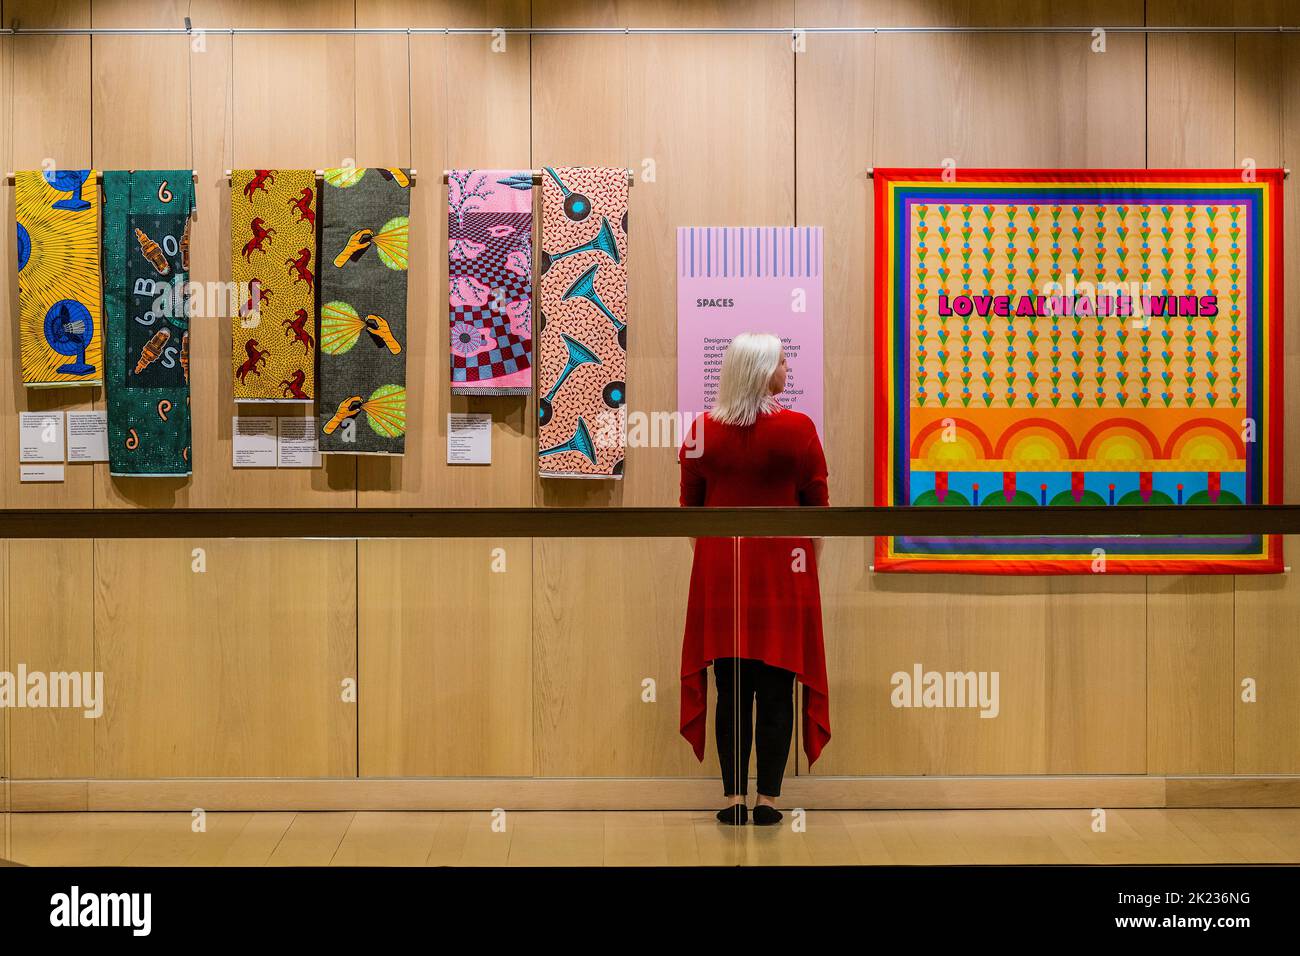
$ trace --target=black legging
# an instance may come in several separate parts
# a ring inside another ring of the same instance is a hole
[[[715,721],[716,739],[725,796],[746,795],[751,745],[755,733],[754,702],[757,697],[757,789],[761,796],[778,797],[790,748],[793,729],[793,695],[794,673],[757,660],[742,658],[718,658],[713,661],[717,698]],[[741,728],[738,742],[735,731],[737,723]]]

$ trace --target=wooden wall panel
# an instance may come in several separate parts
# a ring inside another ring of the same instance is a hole
[[[14,343],[12,329],[18,293],[12,287],[17,278],[17,230],[6,229],[0,251],[4,256],[4,268],[0,270],[0,298],[11,321],[0,323],[5,329],[0,334],[0,374],[7,384],[0,391],[0,416],[11,418],[18,413],[13,400],[18,393],[14,389],[14,361],[17,357],[17,347]],[[9,78],[9,44],[14,41],[6,36],[0,36],[0,157],[7,169],[13,169],[13,152],[9,137],[14,112],[13,85]],[[6,469],[13,468],[18,453],[11,448],[18,433],[17,425],[4,424],[0,429],[0,457]],[[8,222],[13,215],[13,190],[6,186],[0,212]],[[0,506],[8,506],[9,480],[0,484]]]
[[[10,158],[10,123],[13,105],[10,80],[10,37],[0,37],[0,157],[8,166]],[[0,540],[0,668],[10,671],[8,612],[8,540]],[[13,245],[6,240],[0,246],[5,256],[4,268],[0,268],[0,301],[10,307],[11,271],[17,264],[8,254]],[[9,726],[5,712],[0,709],[0,781],[9,777]],[[13,372],[11,350],[7,342],[0,340],[0,374],[5,382],[12,381]],[[10,463],[10,429],[0,427],[0,460]],[[1,785],[0,812],[8,810],[9,786]],[[2,215],[8,215],[12,212],[11,191],[5,190]],[[0,507],[5,504],[5,486],[0,484]],[[0,414],[6,413],[0,398]],[[2,324],[7,328],[13,323],[7,321]]]
[[[1233,580],[1229,577],[1150,576],[1147,580],[1147,693],[1148,773],[1193,774],[1228,773],[1232,771],[1234,670],[1233,652],[1234,612]]]
[[[631,192],[629,293],[634,324],[629,331],[629,380],[642,383],[629,396],[629,414],[675,409],[675,291],[665,277],[675,269],[675,230],[678,225],[793,223],[793,62],[785,39],[765,37],[683,37],[668,45],[649,38],[602,38],[598,44],[563,36],[534,39],[533,88],[533,164],[595,163],[643,168],[643,159],[653,163],[653,180],[639,179]],[[698,773],[688,746],[676,734],[676,707],[684,590],[670,583],[689,573],[689,554],[682,543],[538,541],[535,585],[538,773]],[[541,481],[538,502],[548,504],[611,503],[672,505],[677,497],[676,446],[629,448],[624,482]],[[597,568],[642,566],[647,545],[666,560],[652,578],[608,584],[624,596],[606,595],[607,579]],[[647,675],[659,681],[659,703],[645,706],[633,692]],[[662,668],[648,669],[646,660],[661,661]],[[602,595],[593,605],[593,587]]]
[[[377,42],[379,38],[240,36],[209,34],[200,38],[96,37],[93,78],[96,161],[121,166],[193,165],[199,175],[192,279],[205,287],[208,306],[220,304],[210,283],[229,281],[229,193],[223,171],[233,165],[291,165],[315,167],[343,162],[355,152],[357,117],[354,86],[354,42]],[[195,316],[192,375],[195,474],[188,482],[108,478],[106,466],[96,466],[95,503],[100,506],[352,506],[355,502],[355,460],[346,457],[328,459],[322,470],[234,470],[231,464],[231,417],[237,409],[230,397],[230,317],[209,312]],[[319,0],[294,14],[273,5],[236,2],[197,3],[191,12],[195,25],[290,28],[295,25],[351,26],[353,6],[340,0]],[[185,13],[174,3],[152,8],[142,21],[128,2],[96,5],[96,26],[178,26]],[[140,109],[141,98],[151,96],[139,77],[139,62],[149,62],[151,78],[167,89],[175,109]],[[66,495],[90,468],[69,468],[69,482],[38,493]],[[301,414],[288,408],[247,406],[245,414]],[[88,53],[74,57],[73,68],[93,61]],[[20,45],[44,43],[45,38],[23,38]],[[80,128],[89,129],[90,105]],[[377,112],[369,105],[364,116],[374,118]],[[231,81],[237,63],[240,82]]]
[[[1132,118],[1142,114],[1142,37],[1129,35],[1110,36],[1106,54],[1093,54],[1085,35],[961,34],[897,34],[878,37],[877,92],[875,122],[876,166],[938,165],[950,157],[960,166],[1142,166],[1141,138]],[[931,69],[916,70],[917,63],[929,64]]]
[[[798,134],[796,138],[796,207],[798,224],[824,227],[826,263],[823,280],[825,342],[835,344],[825,350],[825,374],[827,383],[824,444],[828,463],[830,500],[833,505],[859,506],[872,504],[870,456],[873,417],[867,411],[874,390],[873,346],[870,316],[874,296],[873,184],[866,172],[873,164],[877,38],[869,35],[818,37],[813,51],[795,57]]]
[[[633,160],[628,74],[634,46],[630,37],[535,36],[532,43],[531,97],[532,166],[561,165],[629,166]],[[592,506],[630,504],[626,486],[636,472],[629,460],[626,480],[574,480],[534,478],[534,505]],[[640,317],[635,305],[639,234],[648,191],[639,185],[630,191],[628,271],[629,295],[628,361],[630,369],[639,349],[636,323]],[[635,392],[629,393],[628,412],[637,407],[639,400]]]
[[[691,561],[690,544],[680,539],[535,539],[533,617],[534,772],[540,776],[678,776],[717,772],[710,728],[709,749],[702,768],[678,732],[681,640]],[[642,682],[650,677],[657,685],[657,702],[642,702]]]
[[[242,35],[233,38],[229,149],[233,168],[319,168],[356,161],[355,39],[351,36],[323,35]],[[220,362],[219,388],[229,411],[218,419],[219,434],[227,444],[223,460],[213,462],[213,469],[227,489],[237,489],[235,500],[244,505],[315,507],[356,505],[356,465],[354,456],[326,455],[321,469],[232,469],[228,444],[235,406],[230,396],[230,330],[228,320],[221,323],[220,345],[212,359]],[[254,415],[304,414],[292,406],[250,405],[242,413]],[[229,252],[219,258],[224,264],[222,279],[229,279]],[[222,196],[228,218],[229,189]]]
[[[6,129],[2,135],[6,170],[40,168],[47,157],[62,167],[84,168],[92,164],[89,38],[85,37],[41,37],[5,40],[3,78]],[[22,662],[32,669],[93,669],[89,606],[85,585],[91,567],[87,542],[7,542],[18,562],[11,577],[5,570],[7,652],[5,668],[14,672]],[[0,324],[0,364],[7,383],[0,390],[0,452],[4,457],[2,492],[5,508],[91,507],[93,474],[90,468],[69,468],[65,483],[21,485],[17,461],[18,412],[23,411],[92,409],[102,393],[98,388],[27,390],[21,385],[17,335],[17,289],[13,226],[3,229],[4,279],[0,284],[8,320]],[[77,711],[13,711],[3,721],[5,756],[0,762],[6,776],[83,776],[91,767],[93,723]],[[3,24],[67,28],[89,25],[89,0],[8,0],[3,7]],[[14,221],[13,189],[6,185],[2,214],[8,224]]]
[[[133,28],[182,28],[185,16],[191,15],[195,23],[199,22],[196,15],[197,11],[207,5],[201,0],[196,4],[190,0],[152,0],[148,3],[140,3],[135,0],[95,0],[91,6],[91,26],[98,28],[128,29]]]
[[[425,275],[432,266],[424,233],[431,225],[424,211],[430,186],[437,190],[440,181],[426,173],[421,182],[418,173],[421,166],[412,160],[413,123],[412,90],[414,79],[408,58],[409,37],[360,35],[355,38],[356,70],[354,76],[356,164],[362,166],[417,168],[417,184],[409,196],[412,203],[410,237],[413,254],[408,268],[407,339],[403,344],[407,369],[407,399],[408,405],[406,455],[422,457],[428,449],[429,421],[420,414],[428,370],[427,340],[421,341],[417,352],[414,333],[427,334],[429,300],[418,292],[426,284]],[[359,456],[354,459],[355,468],[368,474],[367,483],[389,489],[399,489],[406,459],[383,456]],[[384,495],[373,503],[383,506],[394,495]]]
[[[94,543],[93,593],[96,662],[105,675],[107,710],[95,727],[94,775],[109,778],[188,776],[353,776],[357,766],[357,704],[343,701],[343,680],[356,677],[356,543],[348,541],[102,540]],[[205,551],[206,572],[193,571],[196,547]]]
[[[871,575],[867,542],[829,542],[823,577],[833,715],[842,728],[815,773],[1054,772],[1142,772],[1145,768],[1145,601],[1142,581],[1022,579],[1010,584],[982,579]],[[800,223],[814,223],[812,210],[829,209],[835,227],[827,238],[843,265],[828,277],[827,341],[844,343],[843,372],[827,377],[840,389],[828,410],[829,434],[870,435],[869,401],[871,260],[869,166],[938,165],[950,157],[961,166],[1142,166],[1145,145],[1129,119],[1142,110],[1143,43],[1140,37],[1111,36],[1106,54],[1093,54],[1084,35],[910,35],[810,38],[808,51],[796,56],[800,153],[797,174]],[[917,660],[933,670],[999,669],[978,660],[1004,660],[1002,716],[972,723],[968,712],[894,710],[889,704],[889,675],[916,662],[897,663],[917,641],[910,614],[930,622],[934,632],[916,647]],[[834,488],[847,487],[851,504],[871,501],[870,439],[866,446],[830,447]],[[1024,611],[1013,640],[1005,632],[1016,605]],[[1111,602],[1104,617],[1095,613],[1098,593]]]
[[[360,663],[360,775],[365,776],[526,776],[533,774],[532,544],[529,539],[461,540],[360,541],[358,556],[358,655]]]
[[[812,35],[799,55],[784,36],[509,36],[503,54],[479,36],[205,36],[200,51],[178,37],[46,37],[0,38],[0,91],[7,110],[0,146],[7,165],[193,165],[200,173],[194,280],[229,279],[228,166],[406,162],[417,168],[409,357],[413,442],[402,462],[336,457],[321,471],[231,469],[229,319],[209,316],[194,323],[195,474],[190,483],[114,482],[103,467],[70,466],[63,485],[20,486],[14,466],[17,410],[92,407],[99,390],[26,393],[16,381],[13,321],[0,330],[0,452],[10,464],[0,489],[6,507],[672,504],[677,494],[673,448],[631,449],[625,483],[537,481],[533,399],[450,399],[446,364],[444,167],[655,163],[655,179],[631,190],[632,410],[668,410],[676,402],[672,231],[679,225],[791,222],[827,227],[826,380],[837,387],[826,414],[833,502],[870,502],[870,166],[917,164],[1179,166],[1294,163],[1300,143],[1300,38],[1250,34],[1112,35],[1099,56],[1087,34]],[[491,623],[488,659],[475,658],[463,638],[426,634],[418,609],[451,607],[455,588],[420,587],[424,573],[471,568],[484,542],[387,542],[345,543],[212,544],[223,570],[199,583],[173,541],[143,556],[123,543],[100,542],[90,552],[98,589],[53,605],[34,596],[40,559],[75,573],[82,542],[15,543],[6,578],[9,652],[84,658],[89,632],[129,694],[85,741],[83,724],[10,719],[0,773],[103,776],[195,773],[342,774],[365,773],[713,774],[715,757],[700,768],[677,733],[677,674],[689,555],[684,541],[528,541],[525,591],[472,575],[467,600],[508,605]],[[1143,773],[1296,772],[1300,735],[1275,708],[1300,688],[1300,662],[1291,648],[1292,578],[1002,579],[873,576],[865,540],[828,540],[822,574],[835,736],[817,773]],[[178,26],[187,13],[198,27],[595,25],[646,26],[1134,24],[1206,25],[1300,23],[1296,0],[1049,2],[1045,0],[767,0],[752,4],[674,0],[320,0],[291,4],[239,1],[5,0],[0,20],[31,26]],[[1002,717],[890,708],[888,675],[919,660],[929,669],[1002,669]],[[301,599],[326,623],[297,634],[281,611],[244,629],[235,616],[251,592],[264,612],[281,561],[317,568]],[[494,463],[489,470],[445,465],[446,412],[464,409],[494,412]],[[439,680],[492,682],[466,740],[433,736],[448,698]],[[349,668],[361,641],[367,720],[311,697],[317,683]],[[244,668],[284,653],[308,670],[251,677],[252,708],[214,702]],[[279,694],[293,712],[265,745],[253,738],[262,703]],[[1287,373],[1300,376],[1300,295],[1288,295]],[[12,229],[5,232],[0,298],[15,308]],[[1247,673],[1261,679],[1260,704],[1239,703],[1237,681]],[[1300,410],[1287,408],[1288,465],[1300,447]],[[1288,243],[1300,234],[1300,204],[1288,184]],[[640,679],[657,678],[659,703],[640,704]],[[527,732],[500,734],[527,700]],[[154,585],[182,598],[164,609],[148,601]],[[159,109],[149,92],[161,82],[175,109]],[[1300,257],[1288,256],[1287,292],[1300,280]],[[531,615],[527,647],[518,648],[521,615]],[[1300,490],[1300,468],[1288,467],[1288,491]],[[390,587],[410,596],[386,606]]]
[[[1273,34],[1235,34],[1234,39],[1234,138],[1236,153],[1233,165],[1240,166],[1249,159],[1260,167],[1274,167],[1282,164],[1282,142],[1284,123],[1284,77],[1286,69],[1279,69],[1277,65],[1286,63],[1285,52],[1291,38]]]
[[[1233,687],[1235,724],[1234,773],[1300,773],[1300,736],[1297,732],[1296,711],[1300,693],[1300,650],[1295,639],[1295,623],[1300,616],[1300,577],[1295,572],[1277,576],[1239,576],[1236,580],[1235,628],[1236,638]],[[1257,686],[1257,701],[1243,702],[1241,682],[1249,677]],[[1296,539],[1290,538],[1289,545],[1297,547]]]
[[[420,173],[413,195],[413,252],[409,294],[408,395],[411,430],[420,440],[410,441],[402,459],[358,459],[361,506],[476,506],[488,500],[500,506],[530,506],[535,478],[535,414],[529,397],[450,397],[449,382],[446,270],[446,189],[441,180],[442,170],[454,167],[529,168],[529,38],[508,36],[503,52],[494,52],[489,37],[414,36],[410,38],[410,162]],[[493,417],[493,463],[489,469],[446,464],[446,415],[453,411],[490,412]],[[405,51],[383,70],[408,74]],[[475,76],[476,83],[449,84],[449,77]]]
[[[1046,639],[1047,772],[1063,774],[1106,773],[1143,773],[1147,771],[1146,675],[1146,589],[1143,577],[1092,575],[1051,578],[1048,587]]]
[[[185,168],[191,163],[188,72],[190,41],[182,37],[100,35],[91,39],[92,79],[92,147],[97,165],[106,169]],[[148,63],[153,90],[141,85],[140,63]],[[158,99],[158,89],[167,91]]]
[[[98,36],[91,40],[93,140],[94,157],[100,169],[192,169],[188,99],[190,92],[189,71],[190,41],[185,37]],[[174,479],[110,477],[108,462],[92,465],[68,466],[68,470],[92,469],[95,477],[94,499],[97,506],[192,507],[193,482],[183,478]],[[212,431],[192,429],[194,435],[192,460],[212,466]],[[214,355],[194,349],[195,363],[211,367]],[[149,84],[141,84],[140,64],[149,63]],[[153,100],[158,89],[167,90],[161,104]]]
[[[1147,83],[1148,96],[1147,125],[1148,164],[1154,167],[1221,167],[1237,165],[1234,147],[1233,111],[1234,105],[1234,37],[1226,34],[1154,34],[1147,38],[1148,56]]]
[[[94,576],[92,546],[89,540],[31,540],[9,542],[10,572],[7,580],[9,643],[8,670],[15,673],[21,664],[30,672],[92,672],[96,671],[90,592]],[[83,777],[94,775],[93,746],[96,725],[105,718],[87,719],[81,709],[14,709],[10,715],[10,769],[12,777],[27,778]]]
[[[528,26],[531,18],[531,5],[529,0],[356,0],[356,21],[358,26],[389,27],[511,27]]]
[[[16,21],[20,28],[73,28],[90,26],[90,0],[5,0],[3,7],[4,24],[9,27]]]
[[[7,169],[41,169],[47,160],[62,168],[85,168],[92,165],[89,37],[82,36],[42,36],[11,40],[9,69],[13,84],[9,109],[12,130]],[[22,411],[83,410],[95,407],[102,389],[89,387],[26,389],[21,382],[17,329],[17,297],[15,239],[13,228],[4,229],[5,270],[8,274],[8,313],[14,320],[0,324],[0,345],[11,367],[0,395],[0,427],[4,433],[4,448],[8,454],[2,471],[5,506],[13,508],[39,508],[92,507],[92,468],[69,468],[63,483],[21,484],[17,464],[18,413]],[[9,0],[4,7],[5,17],[31,27],[72,27],[89,25],[89,0],[60,0],[54,3]],[[5,221],[13,222],[13,189],[5,187]]]
[[[411,88],[413,81],[408,58],[410,37],[362,34],[355,37],[354,105],[355,111],[355,162],[360,166],[412,165],[413,114],[411,108]],[[425,261],[413,260],[410,267],[427,266]]]
[[[258,28],[286,30],[302,27],[322,27],[343,28],[355,26],[356,5],[354,0],[294,0],[286,3],[266,2],[262,0],[194,0],[190,12],[195,26]]]
[[[1006,27],[1095,24],[1099,26],[1139,25],[1143,23],[1143,0],[1074,0],[1068,4],[1053,0],[906,0],[795,0],[795,23],[800,26],[939,26]]]
[[[0,416],[13,417],[16,413],[13,400],[17,393],[13,387],[17,347],[13,341],[12,327],[17,294],[15,290],[16,274],[15,238],[9,238],[9,228],[0,232],[0,253],[5,257],[0,272],[0,303],[4,304],[7,320],[0,323],[0,375],[6,384],[0,388]],[[11,131],[16,104],[12,95],[11,68],[11,37],[0,37],[0,158],[8,169],[13,169]],[[13,468],[18,453],[11,446],[17,434],[17,427],[5,423],[0,429],[0,458],[7,470]],[[13,191],[6,186],[0,206],[0,214],[8,219],[14,215]],[[0,482],[0,506],[7,506],[9,482]]]
[[[1147,5],[1147,22],[1153,25],[1168,26],[1272,26],[1283,25],[1294,26],[1300,23],[1300,6],[1293,0],[1151,0]]]
[[[533,25],[541,27],[766,27],[791,25],[793,17],[794,0],[665,0],[540,0],[533,0]]]
[[[1288,250],[1285,263],[1284,295],[1286,302],[1285,331],[1286,364],[1284,381],[1295,383],[1300,375],[1300,257],[1294,253],[1300,240],[1300,190],[1295,170],[1287,181],[1284,198],[1286,220],[1284,241]],[[1300,166],[1295,159],[1300,156],[1300,36],[1287,36],[1281,56],[1283,84],[1281,94],[1283,127],[1280,160]],[[1284,411],[1286,466],[1284,501],[1300,501],[1300,477],[1296,467],[1300,459],[1300,406],[1292,399]],[[1295,394],[1294,388],[1285,390],[1288,397]]]
[[[640,173],[650,168],[653,179],[640,175],[630,197],[629,302],[636,323],[629,328],[628,379],[639,383],[629,394],[628,415],[669,412],[675,409],[675,290],[663,278],[675,269],[675,229],[681,225],[793,224],[793,62],[786,39],[769,37],[678,37],[670,45],[649,37],[609,38],[538,37],[534,39],[533,154],[536,165],[588,163],[629,166]],[[628,447],[626,477],[622,482],[540,480],[538,503],[672,505],[677,498],[676,442],[654,447]]]
[[[1237,773],[1248,767],[1269,766],[1271,772],[1300,772],[1300,723],[1281,720],[1279,694],[1288,694],[1293,715],[1300,690],[1300,655],[1286,616],[1293,612],[1294,574],[1286,574],[1283,581],[1265,585],[1245,577],[1236,578],[1238,623],[1235,635],[1236,683],[1248,675],[1268,684],[1270,693],[1251,705],[1236,699],[1235,751]],[[1300,50],[1295,37],[1238,33],[1235,38],[1234,133],[1237,165],[1249,158],[1261,166],[1279,166],[1295,155],[1285,147],[1300,140],[1288,127],[1287,97],[1300,92],[1300,72],[1286,55]],[[1296,473],[1300,465],[1300,429],[1295,428],[1300,411],[1294,387],[1284,391],[1287,399],[1282,421],[1288,425],[1284,442],[1287,491],[1300,487]],[[1288,372],[1296,371],[1300,354],[1294,281],[1288,290],[1285,360]],[[1297,275],[1294,250],[1300,234],[1296,229],[1296,188],[1291,182],[1284,200],[1289,228],[1284,240],[1290,244],[1285,266],[1292,281]],[[1276,15],[1275,4],[1261,3],[1238,12],[1238,16]],[[1294,537],[1286,557],[1295,561]]]
[[[1222,769],[1225,759],[1231,763],[1232,731],[1230,700],[1220,697],[1231,674],[1223,668],[1232,659],[1233,629],[1226,625],[1233,615],[1233,595],[1222,579],[1198,577],[1181,578],[1152,577],[1148,591],[1148,729],[1151,772],[1206,773]],[[1147,111],[1145,116],[1147,164],[1152,167],[1222,167],[1237,165],[1234,147],[1233,37],[1229,35],[1153,35],[1147,37]]]
[[[1236,630],[1233,693],[1235,720],[1235,772],[1244,773],[1258,767],[1269,773],[1300,773],[1300,729],[1294,719],[1296,699],[1300,699],[1300,654],[1294,635],[1300,581],[1294,571],[1275,578],[1236,577]],[[1270,55],[1266,63],[1238,70],[1238,82],[1251,90],[1275,91],[1282,108],[1277,112],[1277,137],[1274,141],[1270,95],[1250,96],[1246,122],[1238,115],[1239,150],[1265,150],[1275,141],[1279,152],[1260,161],[1293,164],[1300,153],[1300,112],[1293,103],[1300,92],[1300,37],[1253,37],[1252,44],[1276,40],[1265,45]],[[1286,375],[1300,375],[1300,303],[1295,292],[1300,272],[1294,251],[1288,252],[1286,266]],[[1285,411],[1287,487],[1286,500],[1292,500],[1297,483],[1295,471],[1300,458],[1300,434],[1294,429],[1300,406],[1291,387]],[[1300,240],[1300,217],[1294,174],[1286,186],[1286,241],[1291,251]],[[1249,676],[1260,685],[1257,703],[1242,702],[1240,682]],[[1295,562],[1300,541],[1289,535],[1284,544],[1287,559]]]
[[[957,575],[908,576],[873,574],[866,569],[864,543],[853,538],[826,539],[821,575],[829,670],[832,739],[812,772],[819,774],[981,774],[1044,773],[1048,765],[1046,681],[1048,598],[1039,578],[984,579]],[[974,708],[902,708],[893,706],[891,676],[899,671],[910,673],[916,663],[929,672],[999,671],[1000,708],[996,718],[982,718]]]
[[[1295,170],[1286,181],[1284,200],[1286,220],[1284,242],[1289,251],[1285,258],[1284,297],[1286,301],[1285,330],[1285,381],[1295,383],[1300,372],[1300,291],[1300,257],[1294,253],[1300,240],[1300,191]],[[1278,71],[1282,84],[1280,92],[1281,109],[1280,113],[1281,139],[1278,161],[1300,167],[1296,160],[1300,152],[1300,36],[1286,36],[1278,59],[1282,68]],[[1285,449],[1284,501],[1300,501],[1300,474],[1296,471],[1300,458],[1300,405],[1290,399],[1284,411]],[[1294,394],[1294,389],[1286,389],[1287,398]]]
[[[231,167],[319,167],[341,163],[355,153],[354,37],[347,36],[231,36],[208,32],[188,49],[192,95],[193,161],[198,177],[192,280],[205,285],[230,282],[230,193],[223,172]],[[355,461],[350,457],[327,457],[322,469],[234,469],[232,465],[232,417],[241,408],[232,401],[231,318],[209,309],[192,322],[192,409],[196,466],[187,493],[194,507],[348,507],[356,504]],[[183,9],[162,9],[155,14],[171,26],[190,14],[194,26],[290,29],[296,26],[349,27],[355,22],[351,0],[312,0],[290,4],[259,3],[254,0],[195,0]],[[242,413],[255,416],[304,414],[290,406],[247,405]],[[127,22],[134,18],[128,8],[115,15]],[[207,302],[216,307],[219,297],[212,291]],[[117,0],[116,7],[130,6],[133,0]]]
[[[198,176],[191,251],[191,281],[199,283],[204,292],[203,303],[191,320],[191,407],[194,459],[189,495],[195,506],[211,507],[232,506],[247,499],[273,502],[272,479],[267,472],[231,468],[232,373],[231,368],[232,330],[227,308],[215,308],[220,297],[208,292],[230,281],[230,195],[224,172],[232,166],[232,144],[236,112],[231,93],[232,37],[210,34],[186,48],[188,79],[193,100],[192,132],[193,166]]]
[[[14,672],[15,667],[11,664],[9,626],[9,575],[8,570],[9,540],[0,540],[0,669],[10,673]],[[10,757],[11,745],[9,737],[10,726],[7,715],[7,709],[0,708],[0,780],[7,780],[10,776]],[[8,807],[9,787],[5,784],[0,786],[0,792],[4,793],[0,800],[0,812],[7,811]],[[3,65],[3,50],[0,50],[0,66]]]
[[[667,45],[652,37],[638,37],[629,46],[626,76],[615,70],[608,82],[628,84],[629,166],[640,171],[653,162],[654,181],[639,176],[629,213],[629,319],[628,344],[629,416],[671,412],[676,409],[676,288],[666,277],[676,275],[676,228],[691,225],[789,225],[794,223],[794,61],[785,37],[685,36]],[[678,441],[654,447],[628,447],[622,502],[628,505],[674,506],[679,498]],[[572,128],[573,116],[563,122]]]

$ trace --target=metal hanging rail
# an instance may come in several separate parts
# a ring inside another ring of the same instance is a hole
[[[1300,33],[1300,26],[1162,26],[1128,25],[1106,26],[1098,24],[1086,26],[849,26],[731,27],[300,27],[295,28],[241,27],[112,28],[104,27],[28,28],[20,27],[0,28],[0,36],[184,36],[196,33],[223,35],[403,35],[491,36],[501,35],[552,36],[590,35],[603,36],[654,35],[798,35],[871,34],[1092,34],[1096,29],[1111,34],[1277,34]]]

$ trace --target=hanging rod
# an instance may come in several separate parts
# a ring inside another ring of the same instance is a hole
[[[13,170],[6,173],[6,181],[8,185],[14,185],[16,180],[16,174]],[[96,183],[102,183],[103,179],[103,173],[101,171],[96,173]],[[193,181],[197,183],[199,178],[196,171],[191,171],[192,175]]]
[[[88,27],[51,28],[0,28],[0,36],[185,36],[196,32],[221,35],[397,35],[493,36],[500,34],[536,36],[705,35],[879,34],[1091,34],[1096,30],[1117,34],[1260,34],[1300,32],[1300,26],[1165,26],[1123,25],[1043,26],[893,26],[709,27],[310,27],[288,28],[251,27],[100,28]]]
[[[408,171],[408,176],[411,186],[416,185],[417,175],[417,170],[413,168]],[[314,169],[314,175],[317,181],[321,181],[324,176],[325,170],[321,169]],[[224,170],[224,178],[227,183],[231,181],[232,173],[231,168]],[[357,167],[360,168],[371,168],[369,167]]]
[[[530,169],[533,185],[541,184],[542,179],[543,169]],[[633,170],[626,169],[628,186],[631,187],[635,185],[635,174]],[[452,170],[443,170],[442,179],[444,183],[448,183]]]

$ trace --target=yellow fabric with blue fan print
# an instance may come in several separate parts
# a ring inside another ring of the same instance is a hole
[[[15,177],[15,208],[18,264],[19,332],[23,384],[31,388],[102,384],[103,319],[100,256],[100,195],[97,170],[19,171]]]

